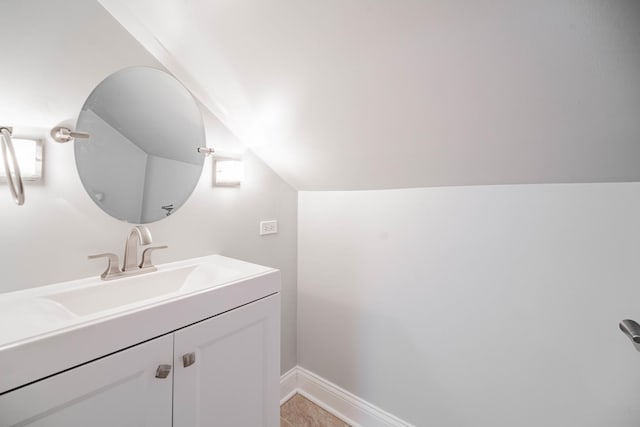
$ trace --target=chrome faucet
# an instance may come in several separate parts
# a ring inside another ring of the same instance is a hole
[[[106,269],[100,277],[104,280],[108,280],[126,276],[140,274],[158,270],[151,262],[151,254],[154,250],[167,248],[167,245],[146,248],[143,252],[141,261],[138,264],[138,247],[148,245],[152,243],[152,239],[151,234],[148,228],[144,226],[136,226],[131,229],[125,245],[124,258],[122,269],[118,266],[119,261],[117,255],[112,253],[106,253],[88,256],[92,259],[107,257],[109,261]]]
[[[140,268],[137,261],[138,253],[138,247],[151,244],[152,242],[152,238],[149,229],[144,226],[137,226],[132,228],[127,239],[124,252],[124,261],[122,269],[123,272],[134,271]]]

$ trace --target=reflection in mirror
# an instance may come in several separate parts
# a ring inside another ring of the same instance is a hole
[[[132,67],[117,72],[109,76],[96,87],[83,106],[75,130],[90,133],[89,139],[76,139],[74,143],[77,168],[82,182],[89,195],[100,208],[115,218],[137,224],[153,222],[171,215],[189,198],[199,180],[204,162],[204,156],[197,151],[198,147],[206,145],[203,122],[198,106],[189,92],[172,76],[160,70],[146,67]]]

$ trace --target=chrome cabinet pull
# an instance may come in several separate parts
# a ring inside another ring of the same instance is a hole
[[[182,357],[183,361],[183,365],[185,368],[190,366],[194,364],[195,362],[195,353],[193,352],[185,354]]]
[[[167,364],[163,364],[159,365],[156,371],[155,377],[161,379],[166,379],[168,376],[171,370],[172,366]]]

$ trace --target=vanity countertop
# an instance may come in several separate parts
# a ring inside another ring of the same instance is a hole
[[[27,383],[56,373],[216,315],[280,291],[280,274],[278,270],[218,255],[203,257],[159,265],[158,271],[104,282],[96,277],[60,283],[0,295],[0,394]]]

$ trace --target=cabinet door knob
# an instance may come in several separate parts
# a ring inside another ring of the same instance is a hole
[[[159,365],[156,371],[155,377],[158,378],[163,379],[167,378],[171,370],[172,366],[167,364],[163,364]]]
[[[184,367],[188,367],[194,364],[195,362],[195,353],[193,352],[189,353],[187,353],[182,356],[183,361],[183,365]]]

